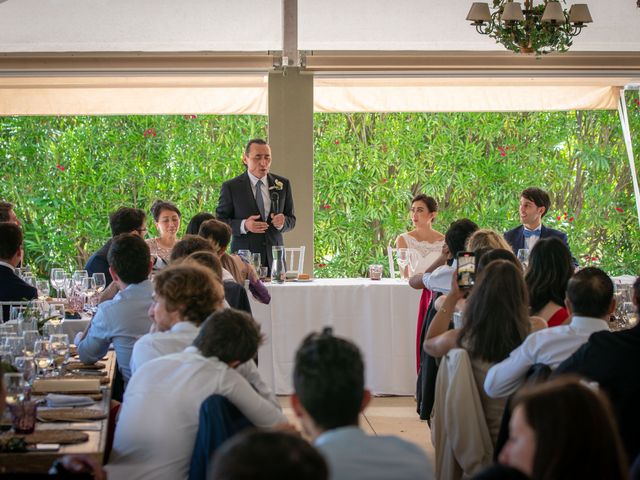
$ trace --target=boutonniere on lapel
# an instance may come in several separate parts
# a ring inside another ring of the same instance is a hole
[[[274,183],[275,184],[270,187],[269,186],[269,190],[273,190],[280,191],[283,189],[283,184],[279,179],[275,179]]]

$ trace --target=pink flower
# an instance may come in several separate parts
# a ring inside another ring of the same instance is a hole
[[[635,102],[638,107],[640,107],[640,99],[636,99]]]
[[[196,119],[197,117],[197,115],[196,115],[190,114],[192,115],[183,115],[183,118],[186,120]]]
[[[329,210],[331,208],[330,205],[323,205],[319,208],[326,210]]]
[[[500,147],[502,146],[498,147],[499,152],[500,150],[500,155],[503,157],[507,156],[506,155],[506,153],[504,147]]]
[[[145,131],[143,134],[144,138],[152,137],[156,137],[157,135],[156,129],[154,128],[150,128],[146,130]]]
[[[335,140],[334,142],[337,146],[338,144],[339,146],[340,142],[339,140]]]
[[[381,178],[381,183],[383,184],[388,182],[388,179],[387,178],[383,178],[382,180]]]
[[[573,222],[574,221],[574,217],[570,217],[569,220],[569,222]]]
[[[557,216],[557,220],[560,221],[561,220],[561,216]]]
[[[624,211],[623,209],[619,207],[615,207],[615,210],[620,213],[623,213]]]
[[[61,171],[65,171],[65,167],[59,164],[57,164],[56,167],[58,169]]]
[[[317,264],[317,267],[319,268],[323,268],[327,266],[327,264],[325,263],[321,263]]]

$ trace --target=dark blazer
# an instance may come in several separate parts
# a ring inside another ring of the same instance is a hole
[[[504,233],[504,238],[511,246],[514,253],[517,253],[519,249],[525,248],[524,235],[524,228],[522,224],[520,226],[508,231]],[[560,231],[545,227],[543,223],[541,226],[540,238],[556,237],[563,241],[569,250],[570,250],[568,243],[567,235]],[[577,260],[571,255],[574,266],[578,266]]]
[[[18,277],[12,269],[3,265],[0,265],[0,301],[4,302],[19,301],[25,301],[34,299],[38,297],[37,289],[23,281],[20,277]],[[3,306],[3,321],[9,321],[9,306]]]
[[[113,239],[110,239],[97,251],[90,257],[85,266],[85,270],[87,270],[89,276],[91,276],[95,273],[105,273],[106,284],[105,287],[109,285],[113,280],[109,270],[109,266],[107,258],[107,255]]]
[[[640,410],[637,403],[640,398],[640,371],[638,367],[640,360],[640,324],[630,329],[617,332],[597,332],[592,334],[587,342],[570,357],[559,365],[552,376],[571,373],[584,376],[593,381],[598,382],[599,386],[608,396],[614,411],[624,446],[630,463],[640,454]]]
[[[216,217],[231,226],[232,232],[231,251],[235,252],[240,249],[247,249],[254,253],[261,253],[262,265],[271,267],[272,257],[271,246],[283,245],[282,233],[294,229],[296,221],[290,184],[289,179],[273,174],[268,174],[268,188],[272,200],[271,213],[284,213],[286,222],[281,230],[275,228],[268,219],[269,227],[267,231],[261,234],[249,232],[241,234],[240,228],[242,221],[253,215],[259,214],[248,173],[246,172],[223,183],[216,211]],[[275,184],[276,179],[282,183],[282,190],[276,190]]]

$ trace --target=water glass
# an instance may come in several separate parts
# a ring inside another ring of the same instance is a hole
[[[94,283],[96,292],[99,294],[105,289],[106,285],[106,279],[105,274],[100,272],[95,272],[92,276]]]
[[[4,383],[6,395],[5,397],[7,406],[14,405],[23,400],[25,395],[25,382],[22,373],[4,373]]]
[[[37,370],[36,364],[33,356],[17,356],[14,361],[14,365],[18,371],[18,372],[22,373],[25,383],[30,387],[31,387],[36,376]]]
[[[380,280],[382,279],[383,271],[383,266],[379,264],[373,264],[369,266],[369,278],[372,280]]]
[[[14,359],[19,356],[24,355],[25,345],[24,340],[21,336],[15,335],[4,337],[4,350],[9,353],[12,357]]]
[[[37,405],[35,401],[22,399],[23,400],[9,406],[9,408],[11,415],[14,432],[18,434],[30,434],[34,432],[37,416]]]
[[[252,253],[251,258],[251,263],[254,268],[258,273],[261,266],[262,266],[261,255],[260,253]]]
[[[520,262],[524,269],[526,270],[528,266],[530,250],[529,252],[529,249],[522,248],[524,249],[519,249],[517,253],[517,258]]]
[[[23,330],[23,338],[25,346],[25,355],[33,355],[35,344],[35,342],[41,338],[38,330]]]
[[[410,253],[408,248],[396,248],[396,258],[400,271],[400,279],[406,279],[408,275],[407,268],[409,264],[410,258]]]
[[[38,298],[42,300],[46,300],[49,297],[50,293],[50,285],[48,280],[37,280],[36,283],[36,287],[38,291]]]
[[[244,262],[249,263],[251,262],[252,254],[250,250],[246,249],[241,249],[237,251],[237,254]]]
[[[264,280],[267,279],[268,275],[268,267],[264,266],[261,266],[258,271],[258,273],[260,280]]]

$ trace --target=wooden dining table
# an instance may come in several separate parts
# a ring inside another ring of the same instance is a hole
[[[116,364],[114,351],[109,351],[105,358],[99,362],[104,363],[108,381],[102,387],[102,398],[93,405],[85,408],[94,408],[108,415],[104,419],[86,422],[91,428],[83,431],[88,434],[88,440],[82,443],[63,445],[56,451],[30,451],[19,453],[0,453],[0,473],[46,473],[54,462],[56,460],[68,454],[83,454],[93,457],[99,464],[103,463],[107,443],[108,427],[108,418],[112,393],[112,388]],[[39,421],[36,424],[36,432],[47,429],[58,429],[81,430],[83,426],[78,422],[43,423]]]

